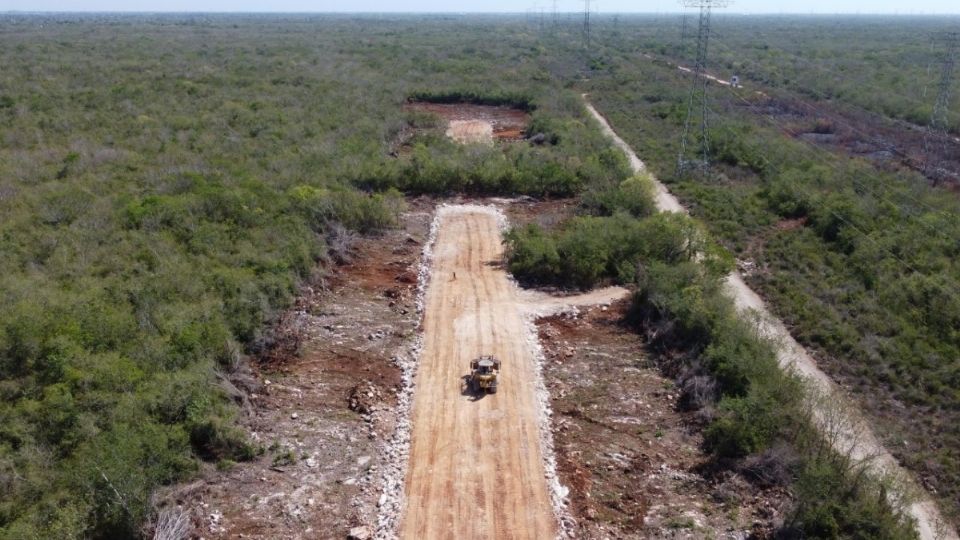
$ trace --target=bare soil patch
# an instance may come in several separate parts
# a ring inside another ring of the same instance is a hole
[[[284,318],[297,328],[303,340],[299,354],[263,366],[253,365],[252,382],[244,392],[251,405],[243,423],[264,453],[252,462],[236,464],[221,472],[210,464],[200,480],[164,494],[191,512],[194,538],[345,538],[353,527],[374,531],[384,455],[382,442],[393,433],[397,420],[393,410],[402,375],[391,359],[415,336],[417,320],[414,298],[417,279],[416,266],[428,228],[432,204],[414,204],[415,210],[405,216],[405,227],[376,238],[361,238],[352,249],[351,263],[335,268],[324,290],[308,291]]]
[[[504,141],[516,141],[524,139],[526,130],[531,120],[530,114],[522,110],[506,106],[477,105],[464,103],[446,104],[419,102],[405,104],[405,110],[430,113],[438,116],[446,122],[448,127],[448,136],[459,142],[481,142],[469,139],[482,131],[485,135],[488,125],[490,130],[489,140]]]
[[[578,523],[574,536],[585,539],[624,538],[730,538],[765,537],[779,523],[789,502],[786,492],[778,489],[761,490],[734,473],[711,478],[695,414],[678,411],[679,389],[659,371],[636,332],[621,323],[629,301],[624,300],[609,307],[590,308],[577,316],[563,315],[544,318],[537,323],[546,358],[543,371],[554,411],[553,432],[561,483],[569,487],[570,512]]]
[[[457,142],[462,144],[485,143],[493,143],[493,126],[489,121],[483,120],[455,120],[450,122],[446,134],[446,135]]]

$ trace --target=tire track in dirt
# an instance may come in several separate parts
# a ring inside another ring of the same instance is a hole
[[[760,296],[747,286],[738,272],[734,271],[728,276],[725,284],[727,293],[733,300],[738,311],[749,317],[756,317],[760,333],[778,344],[778,360],[782,368],[796,372],[812,385],[813,390],[809,399],[817,427],[836,451],[851,456],[855,461],[867,463],[870,472],[893,478],[895,483],[887,493],[891,502],[911,501],[907,507],[907,512],[916,522],[916,528],[921,540],[958,540],[958,535],[941,515],[938,506],[923,489],[918,486],[911,476],[880,443],[863,415],[823,371],[817,367],[814,359],[791,335],[783,323],[769,312]],[[603,116],[587,100],[584,94],[586,108],[600,125],[601,129],[626,155],[634,172],[638,173],[646,170],[645,165],[629,145],[616,134]],[[661,182],[652,177],[656,187],[655,200],[658,211],[689,213]]]
[[[426,291],[422,344],[412,412],[412,432],[400,534],[402,538],[433,539],[438,538],[554,538],[558,529],[541,451],[540,414],[536,393],[537,370],[517,289],[497,264],[503,256],[498,214],[487,207],[447,207],[440,213],[430,283]],[[498,394],[474,397],[461,392],[462,378],[468,371],[468,361],[482,354],[495,354],[503,363]]]

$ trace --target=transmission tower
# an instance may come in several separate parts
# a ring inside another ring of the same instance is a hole
[[[707,86],[708,80],[706,76],[707,55],[710,30],[710,18],[712,8],[726,7],[730,4],[730,0],[681,0],[682,7],[699,8],[699,18],[695,66],[691,75],[691,84],[688,102],[688,106],[677,164],[677,175],[681,174],[686,167],[686,155],[689,142],[691,124],[693,119],[695,109],[699,109],[701,117],[700,152],[702,159],[701,167],[707,168],[709,161]]]
[[[951,32],[942,36],[941,40],[945,42],[945,54],[942,66],[937,98],[932,114],[931,125],[934,129],[946,131],[948,127],[948,110],[955,69],[960,48],[960,32]]]
[[[945,49],[942,64],[937,96],[931,115],[930,126],[925,142],[925,160],[928,176],[932,177],[935,186],[938,182],[946,149],[946,143],[948,139],[949,119],[948,113],[955,70],[960,50],[960,32],[948,32],[936,37],[936,41],[943,43]],[[939,141],[938,148],[934,149],[934,136]]]
[[[591,42],[591,23],[590,19],[591,13],[591,5],[593,0],[584,0],[584,9],[583,32],[584,45],[586,50],[589,51]]]
[[[559,17],[558,4],[558,0],[553,0],[552,5],[552,21],[555,28],[559,26]]]

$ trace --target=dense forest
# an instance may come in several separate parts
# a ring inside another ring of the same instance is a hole
[[[632,17],[601,19],[592,49],[586,52],[573,25],[549,32],[519,17],[183,16],[51,16],[1,16],[0,118],[0,397],[0,538],[134,538],[150,515],[153,489],[189,478],[201,464],[245,460],[263,451],[238,428],[229,377],[271,346],[270,325],[301,287],[327,272],[345,235],[376,233],[395,224],[406,195],[493,194],[577,198],[579,216],[552,229],[517,229],[508,236],[511,270],[524,281],[575,288],[613,281],[636,286],[633,320],[683,385],[691,409],[702,410],[707,443],[719,463],[754,471],[757,481],[788,485],[798,501],[782,532],[795,537],[910,538],[909,524],[883,502],[874,479],[856,475],[856,465],[818,445],[801,404],[800,384],[777,370],[772,347],[735,316],[719,287],[721,276],[743,260],[756,263],[750,277],[803,342],[823,354],[825,368],[865,400],[905,459],[948,500],[960,489],[958,410],[960,327],[957,200],[909,172],[884,170],[791,140],[735,96],[718,97],[712,133],[716,165],[708,176],[672,175],[689,81],[668,64],[642,56],[655,46],[681,56],[685,47],[659,37],[680,19]],[[543,133],[546,144],[457,145],[443,137],[434,120],[402,109],[410,98],[512,104],[532,113],[531,133]],[[579,93],[587,91],[615,126],[694,211],[695,219],[654,214],[648,178],[629,176],[625,159],[601,134],[584,109]],[[821,26],[790,22],[797,46],[844,48],[840,30],[824,41]],[[797,65],[779,83],[786,93],[823,81]],[[850,104],[922,122],[924,109],[888,110],[850,94]],[[770,30],[770,48],[783,48],[783,33]],[[397,139],[414,129],[403,152],[393,152]],[[727,47],[749,49],[728,30]],[[845,50],[842,62],[857,64],[857,51]]]

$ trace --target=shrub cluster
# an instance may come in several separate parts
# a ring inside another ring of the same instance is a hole
[[[685,350],[683,365],[676,367],[684,393],[683,402],[702,410],[708,420],[704,443],[717,459],[737,468],[761,483],[783,483],[791,487],[796,503],[780,534],[785,537],[806,538],[872,538],[899,539],[916,537],[912,522],[886,500],[882,481],[863,472],[866,465],[834,451],[821,441],[825,434],[814,430],[809,406],[813,398],[807,394],[798,379],[778,369],[775,345],[760,337],[754,324],[737,315],[730,299],[724,295],[720,276],[693,262],[672,264],[656,261],[645,266],[634,301],[634,314],[655,345],[666,351]],[[706,396],[696,391],[705,387],[711,390]]]
[[[604,280],[627,284],[636,281],[639,261],[654,259],[673,262],[688,260],[696,253],[706,251],[708,247],[701,229],[690,219],[682,215],[665,213],[638,220],[625,213],[618,213],[608,217],[587,216],[572,219],[559,231],[549,234],[536,225],[510,231],[507,236],[510,271],[520,280],[527,283],[549,283],[568,287],[591,288]],[[718,257],[710,263],[726,266]]]
[[[409,97],[410,101],[448,104],[455,103],[467,103],[479,105],[506,106],[523,110],[529,112],[535,109],[534,96],[525,93],[506,91],[491,92],[486,90],[477,90],[459,89],[439,91],[431,89],[413,91]]]
[[[350,172],[352,185],[369,190],[398,189],[409,194],[444,194],[463,193],[479,195],[506,194],[522,194],[543,197],[569,197],[577,194],[588,186],[602,186],[617,183],[629,174],[624,156],[590,133],[579,118],[551,117],[549,120],[535,120],[534,125],[553,144],[542,146],[521,143],[502,146],[460,145],[442,136],[439,131],[416,138],[408,155],[398,159],[367,163]],[[545,118],[542,113],[535,118]]]
[[[367,195],[348,189],[329,190],[302,184],[283,194],[255,181],[227,187],[212,179],[195,177],[165,195],[146,195],[117,202],[113,215],[95,216],[77,208],[77,220],[113,218],[96,233],[103,243],[96,247],[52,224],[37,223],[26,213],[20,223],[7,222],[9,230],[25,238],[27,227],[38,242],[16,245],[5,265],[42,265],[53,279],[47,281],[5,280],[5,308],[0,315],[0,485],[0,538],[134,537],[148,512],[153,486],[175,482],[197,469],[193,456],[212,461],[251,459],[258,452],[234,424],[235,412],[214,373],[235,370],[243,344],[255,341],[275,311],[290,302],[299,279],[306,278],[323,255],[323,243],[316,235],[339,223],[358,231],[374,232],[394,224],[401,199],[398,193]],[[75,266],[73,258],[65,260],[63,250],[88,249],[89,268]],[[79,272],[94,272],[78,281],[70,276]],[[70,474],[54,474],[48,463]]]

